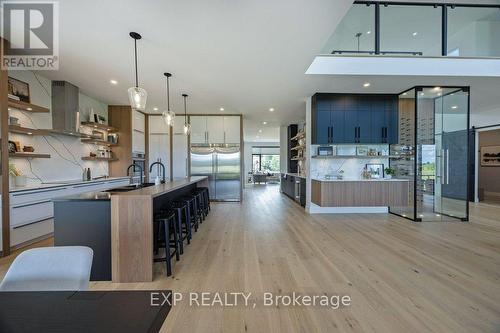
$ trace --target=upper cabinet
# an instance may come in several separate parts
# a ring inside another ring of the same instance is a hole
[[[191,144],[239,144],[240,142],[241,131],[240,116],[190,116],[191,132]]]
[[[149,115],[149,119],[148,126],[149,134],[164,134],[168,135],[170,131],[169,127],[166,123],[161,115]]]
[[[139,111],[133,110],[132,115],[132,153],[139,153],[146,154],[145,147],[145,126],[146,128],[145,119],[145,115]]]
[[[391,144],[397,142],[398,124],[397,95],[353,94],[317,94],[313,96],[312,105],[312,144],[353,144],[357,143],[370,144],[375,144],[386,143]]]
[[[224,143],[229,144],[240,144],[241,136],[241,120],[240,122],[241,117],[239,116],[224,116]]]

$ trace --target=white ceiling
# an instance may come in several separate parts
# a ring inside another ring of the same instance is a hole
[[[139,84],[148,91],[147,112],[154,112],[152,107],[166,108],[163,72],[172,72],[171,91],[173,110],[179,113],[183,111],[181,93],[189,93],[188,113],[220,113],[219,108],[224,106],[224,113],[240,113],[244,115],[245,140],[255,141],[259,129],[263,130],[261,141],[275,141],[279,125],[293,123],[305,118],[305,99],[316,92],[398,92],[414,84],[445,84],[436,78],[366,77],[351,76],[347,77],[304,74],[316,55],[321,51],[341,19],[352,4],[353,0],[277,0],[269,1],[247,0],[217,0],[213,1],[191,0],[153,0],[147,1],[125,0],[60,0],[60,71],[41,73],[51,79],[66,80],[78,86],[85,93],[110,104],[128,104],[126,89],[133,85],[133,40],[127,35],[131,31],[140,32],[144,38],[139,41]],[[482,99],[488,91],[495,96],[498,91],[498,81],[483,80],[471,78],[466,81],[454,78],[453,83],[478,83],[478,104],[487,107],[489,102]],[[373,84],[368,90],[361,87],[367,79]],[[110,85],[110,79],[118,80],[118,85]],[[265,127],[261,121],[269,122]],[[271,106],[276,112],[268,111]]]
[[[133,85],[133,41],[128,35],[131,30],[142,34],[143,39],[138,42],[140,85],[148,91],[147,112],[154,112],[152,107],[166,108],[164,72],[174,73],[171,82],[171,101],[174,111],[182,112],[182,93],[189,93],[188,113],[220,113],[219,108],[224,107],[226,113],[242,113],[249,124],[265,120],[274,125],[293,122],[304,118],[305,99],[318,89],[318,79],[307,79],[304,73],[314,58],[320,51],[353,0],[276,0],[272,1],[244,0],[219,0],[213,1],[191,0],[136,1],[128,0],[60,0],[60,71],[41,73],[51,79],[67,80],[80,87],[82,92],[111,104],[128,104],[127,89]],[[110,85],[110,79],[118,80],[118,85]],[[273,106],[276,111],[272,113],[267,110]]]

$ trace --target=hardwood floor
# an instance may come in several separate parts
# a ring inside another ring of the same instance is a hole
[[[180,262],[175,263],[173,277],[166,278],[163,264],[156,264],[155,281],[151,283],[132,284],[92,283],[90,289],[170,289],[184,293],[196,291],[223,292],[252,292],[253,296],[261,300],[263,291],[284,295],[294,292],[305,294],[351,295],[352,305],[337,310],[315,307],[214,307],[210,308],[192,307],[186,301],[174,307],[162,328],[163,332],[424,332],[500,332],[500,206],[471,204],[471,222],[415,223],[390,215],[380,214],[328,215],[308,215],[296,203],[280,194],[277,186],[255,186],[246,190],[244,204],[225,203],[213,204],[210,216],[195,235],[192,244],[186,247]],[[0,260],[0,276],[5,272],[16,254]],[[44,241],[41,246],[51,246],[51,241]]]

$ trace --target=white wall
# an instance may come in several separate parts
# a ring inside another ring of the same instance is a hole
[[[287,126],[280,126],[280,169],[281,173],[285,173],[287,172],[288,164],[288,156],[287,141],[288,139]]]
[[[82,179],[83,168],[91,168],[93,177],[104,175],[108,175],[108,162],[100,162],[82,161],[81,157],[88,156],[90,151],[97,151],[97,146],[88,144],[82,144],[80,139],[61,135],[39,136],[30,136],[11,133],[8,140],[20,141],[21,147],[25,145],[34,146],[35,152],[51,154],[51,159],[10,159],[10,163],[14,164],[22,173],[28,177],[28,185],[54,181]],[[37,74],[38,80],[32,72],[26,71],[15,71],[9,72],[10,76],[29,83],[30,87],[31,103],[51,109],[51,81]],[[43,129],[52,129],[52,113],[34,113],[11,110],[10,115],[19,118],[20,124],[24,127]],[[89,108],[93,108],[95,113],[107,116],[107,105],[80,93],[80,111],[82,120],[87,120]]]

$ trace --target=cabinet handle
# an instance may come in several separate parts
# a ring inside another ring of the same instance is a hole
[[[333,136],[334,126],[333,125],[329,128],[331,128],[330,143],[333,143]]]

